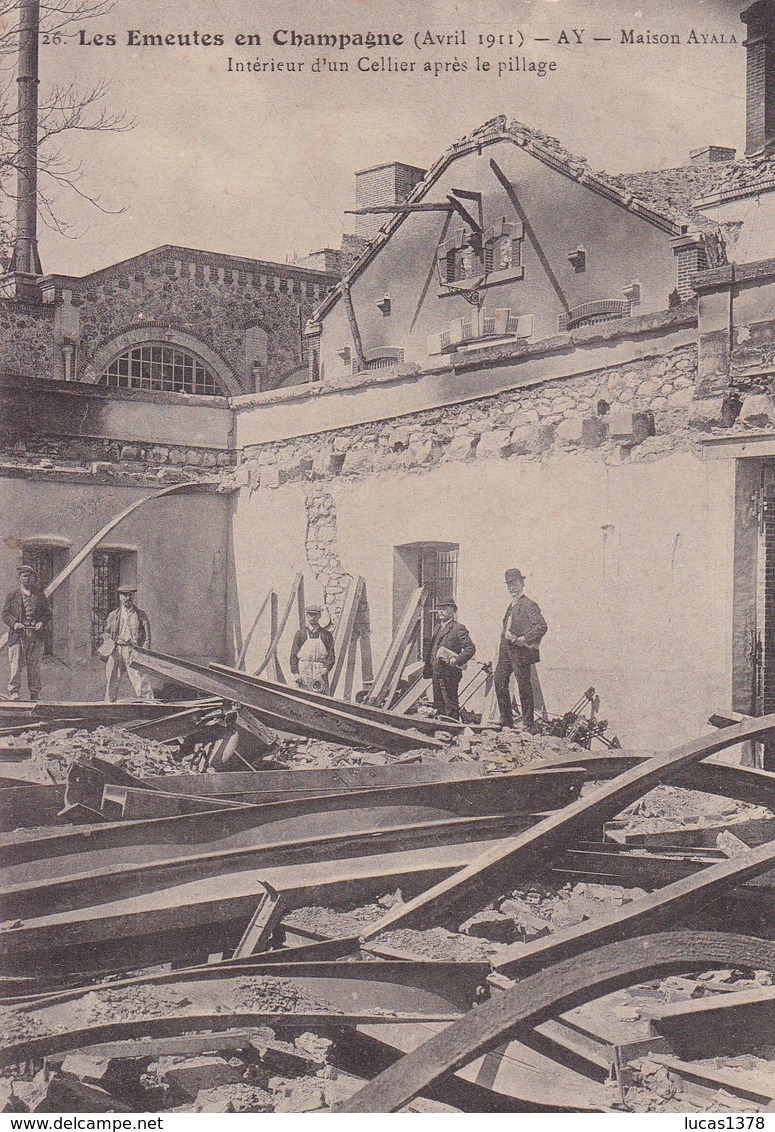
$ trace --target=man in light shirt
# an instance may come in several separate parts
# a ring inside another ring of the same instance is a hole
[[[134,663],[134,647],[149,648],[151,641],[150,623],[146,613],[134,604],[136,591],[133,586],[123,585],[118,588],[119,606],[108,615],[105,627],[105,641],[107,656],[106,681],[106,702],[116,702],[123,673],[128,676],[137,699],[153,701],[154,696],[148,679]]]

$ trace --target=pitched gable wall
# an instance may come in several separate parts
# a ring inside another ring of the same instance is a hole
[[[524,149],[505,139],[454,160],[422,199],[426,202],[443,202],[454,188],[481,193],[485,231],[503,217],[517,224],[526,222],[522,248],[523,279],[488,286],[483,291],[487,313],[506,306],[515,314],[534,315],[533,338],[547,338],[558,332],[558,317],[565,310],[559,291],[570,309],[592,300],[625,299],[624,289],[637,279],[642,285],[642,303],[633,309],[634,315],[667,309],[669,296],[676,284],[676,270],[670,235],[541,162]],[[445,294],[437,273],[436,258],[438,243],[452,239],[464,223],[457,214],[419,213],[408,215],[351,286],[352,301],[365,353],[385,348],[404,349],[404,361],[425,367],[442,364],[445,358],[428,356],[428,336],[443,330],[456,318],[470,316],[473,308],[459,295]],[[344,303],[340,300],[322,319],[321,361],[323,381],[335,383],[350,374],[352,364],[338,356],[342,347],[353,344]],[[581,245],[587,250],[586,272],[577,275],[567,255]],[[493,158],[515,190],[521,215],[491,168]],[[392,312],[385,318],[376,305],[389,294]],[[476,212],[476,203],[464,198],[466,206]]]

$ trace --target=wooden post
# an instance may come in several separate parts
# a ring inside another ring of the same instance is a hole
[[[290,593],[281,617],[277,623],[272,625],[272,638],[264,659],[254,675],[259,676],[273,660],[275,669],[280,675],[275,678],[284,682],[280,666],[277,657],[277,649],[294,605],[297,604],[302,626],[304,599],[303,578],[302,574],[296,574],[292,584]],[[276,608],[273,604],[273,617],[276,616]]]
[[[347,659],[357,620],[360,611],[365,589],[365,580],[359,576],[351,581],[337,628],[335,636],[335,662],[329,677],[329,686],[332,696],[336,689]]]
[[[415,630],[416,624],[421,614],[424,598],[424,588],[420,587],[412,592],[400,620],[384,660],[379,670],[365,702],[379,706],[387,696],[396,667],[400,666],[405,654],[407,644]]]
[[[259,622],[265,610],[273,597],[271,589],[267,594],[258,611],[254,619],[250,629],[243,643],[236,661],[235,668],[244,669],[248,650],[252,639]]]

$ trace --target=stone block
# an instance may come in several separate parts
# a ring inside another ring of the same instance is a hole
[[[530,424],[513,429],[510,435],[510,445],[512,453],[516,455],[527,455],[539,453],[547,450],[552,446],[555,429],[550,425],[540,425]]]
[[[220,467],[227,467],[231,465],[232,459],[231,454],[227,451],[220,451],[216,456],[217,465]]]
[[[222,1057],[214,1055],[190,1058],[164,1067],[159,1075],[165,1082],[190,1098],[194,1098],[203,1090],[213,1089],[228,1084],[241,1081],[243,1077],[244,1067],[239,1064],[234,1064]]]
[[[755,428],[766,428],[775,424],[775,403],[771,395],[766,393],[749,394],[744,398],[738,419],[745,426]]]
[[[395,451],[403,451],[409,446],[410,440],[410,433],[408,427],[400,427],[392,429],[388,434],[387,439],[388,446]]]
[[[687,387],[682,387],[671,394],[667,400],[669,409],[687,409],[691,406],[693,399],[693,388],[691,385]]]
[[[438,456],[438,450],[431,440],[413,442],[406,451],[405,456],[405,462],[406,466],[422,466],[435,462]]]
[[[121,448],[120,455],[120,459],[123,461],[136,461],[139,457],[139,452],[137,447],[132,445],[125,445]]]
[[[351,436],[339,434],[333,438],[333,451],[339,454],[346,453],[350,449],[352,442]]]
[[[370,450],[356,449],[351,449],[346,452],[342,469],[342,474],[367,474],[373,470],[373,454]],[[336,449],[336,438],[334,444]]]
[[[488,940],[492,942],[511,943],[523,938],[518,926],[512,918],[500,912],[491,909],[477,913],[462,925],[461,930],[464,934]]]
[[[510,431],[506,429],[496,429],[483,432],[477,450],[477,456],[485,456],[496,455],[502,457],[511,455]]]
[[[241,487],[247,486],[251,481],[251,473],[258,470],[249,464],[244,463],[237,466],[235,470],[235,483]],[[260,475],[259,480],[260,483]]]
[[[216,454],[212,452],[207,451],[203,452],[201,461],[203,466],[208,467],[215,467],[217,464]]]
[[[263,488],[275,488],[279,486],[280,478],[279,469],[275,466],[263,466],[260,470],[260,486]]]
[[[605,440],[607,436],[607,424],[605,420],[599,417],[595,416],[582,419],[582,444],[587,448],[598,448]]]
[[[577,444],[581,443],[583,435],[583,422],[582,418],[578,417],[562,421],[557,427],[555,431],[555,435],[558,440],[565,444]]]
[[[540,423],[540,415],[536,409],[529,409],[515,412],[511,417],[510,422],[512,429],[518,429],[527,426]]]
[[[186,450],[185,459],[186,464],[196,466],[202,465],[201,454],[198,450],[192,449]]]
[[[721,427],[724,404],[724,398],[720,396],[693,400],[689,410],[689,423],[694,427],[702,431],[708,431],[715,427]]]
[[[655,429],[653,414],[649,412],[638,412],[627,409],[621,409],[608,414],[607,420],[609,437],[621,444],[632,446],[641,443],[649,436],[654,435]]]
[[[452,460],[468,460],[473,458],[476,453],[476,445],[478,438],[470,434],[459,434],[454,436],[444,451],[445,456]]]

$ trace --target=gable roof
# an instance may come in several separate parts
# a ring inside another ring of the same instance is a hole
[[[695,194],[690,185],[681,188],[681,175],[693,170],[697,175],[696,182],[699,188],[702,171],[720,166],[698,166],[652,174],[637,174],[618,177],[592,171],[585,158],[571,154],[556,138],[516,120],[508,123],[504,114],[487,122],[447,149],[414,188],[405,203],[419,202],[453,161],[486,145],[506,140],[524,148],[537,159],[673,236],[679,236],[690,230],[704,232],[718,249],[720,226],[692,205]],[[315,313],[314,319],[320,318],[337,302],[343,291],[363,270],[408,214],[397,213],[388,219],[374,239],[337,286],[330,291]],[[708,188],[712,181],[702,180],[702,189]],[[660,181],[665,174],[675,175]]]

